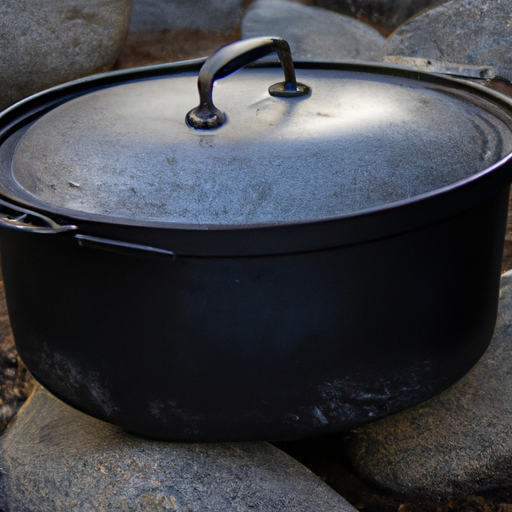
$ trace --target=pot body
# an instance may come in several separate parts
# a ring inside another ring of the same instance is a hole
[[[490,342],[495,324],[508,199],[508,186],[473,206],[446,219],[405,232],[367,242],[302,253],[230,257],[205,257],[126,254],[80,246],[74,234],[44,235],[0,229],[2,261],[8,307],[18,351],[32,374],[55,395],[85,412],[139,434],[160,439],[209,441],[266,439],[283,440],[327,433],[355,427],[421,402],[453,384],[477,362]],[[164,235],[173,239],[171,229]]]

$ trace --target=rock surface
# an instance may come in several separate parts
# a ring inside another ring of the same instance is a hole
[[[97,72],[107,71],[115,62],[126,36],[129,24],[131,0],[89,0],[85,2],[78,0],[3,0],[0,5],[0,110],[29,95],[54,85]]]
[[[166,443],[144,439],[127,433],[118,428],[90,417],[64,404],[40,387],[38,387],[0,439],[0,506],[7,512],[83,512],[92,510],[162,512],[169,510],[184,512],[223,512],[256,510],[277,512],[281,511],[350,512],[355,510],[351,505],[298,462],[266,442],[244,443]]]
[[[448,0],[312,0],[313,4],[322,7],[334,10],[343,14],[352,16],[356,18],[365,20],[382,28],[386,31],[392,31],[409,18],[422,11],[440,5]]]
[[[242,21],[242,37],[246,38],[265,35],[273,35],[281,37],[287,40],[291,47],[293,58],[307,60],[333,60],[340,59],[379,60],[383,57],[383,51],[386,40],[372,27],[355,19],[322,9],[303,5],[283,0],[258,0],[249,7]]]
[[[199,29],[205,32],[218,32],[222,33],[233,32],[239,27],[242,13],[242,0],[133,0],[133,5],[130,29],[134,31],[144,31],[166,29],[173,30],[186,29]]]
[[[406,498],[460,497],[497,489],[512,490],[512,270],[502,276],[501,293],[497,327],[490,347],[478,364],[459,382],[443,393],[415,407],[352,432],[347,443],[347,449],[352,463],[359,474],[369,483]]]
[[[510,50],[512,39],[510,0],[452,0],[420,15],[403,24],[391,37],[386,46],[386,55],[394,56],[399,55],[410,57],[417,57],[457,63],[484,66],[493,66],[498,70],[498,74],[512,80],[512,54]]]

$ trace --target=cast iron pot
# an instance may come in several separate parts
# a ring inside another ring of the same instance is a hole
[[[143,435],[162,439],[206,441],[297,438],[352,428],[414,405],[444,390],[466,373],[485,352],[495,326],[509,186],[512,176],[512,106],[510,100],[477,84],[385,65],[300,63],[298,85],[286,43],[274,37],[244,41],[223,49],[206,61],[200,74],[201,105],[187,116],[201,60],[111,73],[69,83],[26,99],[0,116],[1,254],[8,308],[18,351],[32,374],[55,395],[80,410]],[[280,54],[286,81],[267,90],[284,73],[273,64],[245,69],[215,86],[217,109],[210,98],[214,80],[275,49]]]

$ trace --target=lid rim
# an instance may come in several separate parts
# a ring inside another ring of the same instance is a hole
[[[26,200],[14,191],[6,190],[0,182],[0,197],[33,209],[81,224],[85,232],[101,225],[111,229],[116,227],[131,228],[150,228],[157,231],[186,232],[197,238],[203,233],[216,234],[224,232],[232,235],[260,231],[293,231],[300,229],[350,222],[356,219],[368,218],[391,212],[422,206],[426,208],[432,201],[457,195],[466,188],[472,186],[500,168],[511,166],[512,153],[490,166],[468,177],[445,186],[417,195],[375,207],[351,212],[337,216],[293,221],[247,224],[185,224],[163,221],[141,220],[90,213],[58,207],[40,200],[33,202]],[[114,72],[79,80],[44,91],[22,101],[0,114],[0,144],[18,128],[27,122],[27,112],[38,117],[45,112],[66,101],[69,96],[83,95],[94,90],[136,80],[158,78],[163,72],[172,75],[197,71],[204,59],[189,61]],[[316,69],[323,66],[333,69],[353,69],[358,71],[378,73],[381,69],[394,76],[427,77],[429,82],[445,85],[456,83],[463,90],[471,92],[478,91],[512,114],[512,100],[500,93],[469,81],[411,70],[407,68],[379,63],[360,63],[353,60],[327,63],[297,62],[296,68]],[[245,249],[223,251],[221,244],[212,251],[192,249],[191,253],[199,255],[240,255],[246,254]],[[282,247],[260,247],[258,254],[277,254],[290,252],[283,241]],[[391,230],[382,231],[381,237],[411,228],[395,225]],[[333,247],[327,243],[317,249],[309,247],[296,252]],[[502,185],[510,182],[508,170],[506,179],[499,179]],[[362,237],[360,241],[376,239],[374,235]],[[54,93],[65,94],[56,101]],[[458,209],[462,210],[470,206],[460,204]],[[178,250],[176,254],[188,254],[188,251]],[[256,67],[270,67],[267,63]]]

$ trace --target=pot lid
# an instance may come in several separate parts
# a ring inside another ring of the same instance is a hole
[[[210,95],[215,81],[215,106],[198,129],[186,114],[197,102],[196,76],[187,73],[118,85],[91,92],[56,107],[31,125],[21,137],[12,159],[12,176],[22,195],[33,197],[35,204],[50,205],[59,209],[128,220],[218,226],[282,223],[337,217],[386,205],[445,187],[484,170],[512,151],[511,121],[508,113],[499,110],[491,102],[447,81],[430,81],[326,66],[299,70],[298,79],[306,85],[297,96],[272,95],[271,85],[283,80],[283,71],[275,67],[245,68],[229,79],[219,80],[247,61],[264,55],[275,38],[241,41],[208,59],[203,67],[212,83],[200,85]],[[285,65],[284,95],[291,82]],[[221,126],[205,128],[215,115]],[[201,98],[199,116],[208,101]]]

